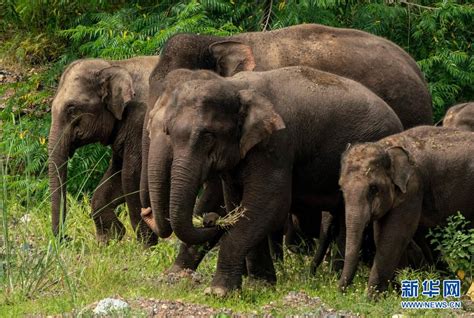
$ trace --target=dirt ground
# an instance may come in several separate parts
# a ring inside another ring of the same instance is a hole
[[[221,308],[217,309],[205,305],[190,303],[178,300],[164,300],[148,298],[140,298],[129,300],[117,296],[113,299],[121,300],[127,303],[129,306],[126,311],[133,317],[137,316],[154,317],[209,317],[213,316],[230,317],[248,317],[263,316],[255,312],[247,312],[245,313],[235,312],[227,308]],[[358,316],[352,313],[344,311],[337,311],[324,305],[318,297],[312,297],[303,292],[290,292],[279,301],[269,303],[261,308],[261,312],[264,312],[263,317],[271,317],[282,316],[282,309],[284,313],[290,311],[300,312],[300,314],[287,316],[285,317],[312,317],[335,318],[349,318]],[[99,302],[95,302],[78,312],[71,314],[74,316],[83,314],[86,316],[94,311]],[[109,316],[122,316],[119,312],[111,312]]]

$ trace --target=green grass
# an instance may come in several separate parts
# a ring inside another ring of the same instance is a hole
[[[3,222],[9,226],[3,229],[4,234],[8,231],[8,239],[3,238],[0,259],[4,268],[1,273],[2,291],[0,295],[0,316],[22,316],[26,314],[60,314],[74,311],[78,312],[89,304],[107,297],[120,296],[128,300],[140,297],[176,300],[204,304],[217,308],[229,308],[236,312],[263,313],[261,307],[271,301],[275,302],[273,314],[280,315],[303,313],[316,308],[289,308],[282,304],[282,298],[291,291],[303,291],[312,296],[319,296],[326,307],[375,317],[388,316],[401,312],[398,292],[391,290],[384,299],[376,303],[368,301],[364,290],[367,282],[368,268],[361,268],[353,286],[344,294],[338,293],[336,274],[329,271],[327,264],[314,278],[308,273],[310,258],[287,253],[284,264],[278,263],[278,282],[275,288],[245,280],[242,292],[234,292],[226,300],[203,295],[203,290],[210,282],[215,267],[217,251],[211,252],[198,269],[203,278],[202,283],[194,283],[186,278],[173,286],[160,279],[164,270],[172,264],[178,245],[177,239],[162,241],[157,246],[147,249],[135,240],[127,218],[127,211],[123,208],[120,217],[127,226],[128,234],[122,241],[101,246],[95,240],[93,223],[89,217],[89,204],[87,197],[82,201],[77,201],[70,196],[66,231],[73,241],[61,245],[50,235],[49,202],[45,201],[37,206],[31,206],[27,209],[11,201],[4,201]],[[403,271],[404,275],[424,279],[435,274]],[[31,217],[28,223],[20,220],[25,213]],[[433,311],[417,312],[417,314],[431,316]]]
[[[208,305],[215,308],[230,308],[233,312],[264,314],[263,306],[273,302],[271,313],[277,316],[316,312],[318,308],[297,307],[293,308],[283,303],[283,298],[291,291],[305,291],[308,295],[319,297],[325,307],[375,317],[390,316],[397,313],[426,316],[447,315],[449,311],[401,311],[399,291],[391,290],[378,303],[367,301],[365,289],[368,277],[368,267],[360,268],[354,283],[344,295],[337,290],[337,276],[326,263],[315,277],[309,274],[310,257],[286,253],[284,263],[276,263],[278,282],[274,288],[244,279],[243,290],[223,299],[203,295],[203,291],[210,283],[216,265],[217,250],[212,250],[197,270],[203,278],[199,284],[186,279],[171,285],[163,279],[163,272],[173,263],[179,242],[174,238],[160,242],[156,247],[146,249],[137,241],[129,223],[126,208],[119,208],[120,218],[127,228],[127,234],[122,241],[115,241],[103,246],[96,242],[94,224],[90,217],[90,194],[81,192],[68,195],[68,215],[64,230],[72,240],[61,245],[51,233],[49,194],[44,163],[35,161],[45,145],[40,144],[30,148],[32,142],[38,144],[36,134],[18,139],[25,127],[14,122],[9,129],[9,138],[0,143],[0,173],[1,177],[0,198],[1,233],[0,240],[0,317],[11,317],[29,315],[49,315],[65,313],[79,313],[88,305],[107,297],[119,296],[127,300],[142,298],[152,298],[166,300],[177,300]],[[397,277],[423,280],[440,276],[436,273],[405,270]],[[77,181],[71,173],[68,181],[78,183],[72,188],[83,189],[83,180]],[[129,314],[135,316],[144,313],[133,311]],[[34,164],[39,165],[34,169],[26,169]]]

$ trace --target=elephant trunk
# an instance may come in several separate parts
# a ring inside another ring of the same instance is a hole
[[[369,208],[363,208],[363,213],[358,213],[361,208],[354,206],[350,207],[346,204],[346,241],[344,267],[339,283],[339,288],[343,290],[349,285],[351,284],[356,272],[359,259],[359,253],[363,238],[363,233],[366,226],[370,219]]]
[[[172,149],[168,138],[164,133],[160,133],[156,136],[154,136],[149,151],[148,164],[148,185],[150,193],[150,198],[153,215],[156,226],[153,230],[160,238],[167,238],[172,234],[172,230],[169,217],[170,178],[172,159]]]
[[[150,141],[148,129],[146,124],[144,124],[142,132],[142,160],[140,182],[140,199],[142,208],[147,208],[151,206],[148,181],[148,165]],[[144,123],[148,123],[149,119],[149,112],[148,109],[145,115]]]
[[[48,140],[49,164],[49,182],[51,194],[52,210],[52,228],[53,234],[57,236],[60,232],[61,228],[66,216],[66,195],[67,173],[67,164],[70,153],[72,150],[67,137],[61,134],[63,130],[53,125]]]
[[[183,158],[173,159],[171,178],[170,211],[171,226],[177,237],[184,242],[191,245],[201,244],[208,241],[217,235],[219,231],[217,227],[205,228],[194,228],[192,221],[194,204],[200,186],[201,176],[201,166],[194,164],[200,160],[194,160],[190,155]]]

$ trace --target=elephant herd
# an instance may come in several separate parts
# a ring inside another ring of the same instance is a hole
[[[119,204],[127,202],[131,222],[139,239],[149,246],[174,233],[182,242],[175,262],[169,271],[195,270],[207,252],[218,243],[219,251],[216,272],[207,293],[222,296],[241,287],[243,274],[272,283],[276,281],[273,259],[281,259],[283,235],[287,244],[313,243],[318,237],[319,243],[312,265],[313,273],[323,259],[331,241],[335,240],[344,259],[340,288],[348,286],[355,274],[361,249],[373,253],[369,284],[369,296],[385,290],[396,268],[408,264],[404,260],[411,246],[416,246],[424,262],[435,263],[438,257],[424,239],[428,228],[442,224],[448,216],[460,211],[469,220],[474,221],[474,102],[452,107],[447,113],[442,127],[433,127],[431,99],[425,80],[415,61],[402,49],[390,41],[358,30],[335,28],[314,24],[304,24],[267,32],[244,33],[227,37],[179,34],[169,39],[158,56],[140,57],[119,61],[84,59],[72,63],[63,73],[52,106],[52,121],[49,139],[49,172],[52,203],[52,228],[55,235],[65,236],[63,226],[66,215],[67,162],[77,148],[97,141],[112,148],[111,163],[93,195],[91,216],[95,223],[98,241],[104,242],[124,236],[124,226],[113,211]],[[243,209],[244,213],[231,227],[221,228],[214,220],[236,209]],[[193,215],[204,215],[204,227],[193,226]]]

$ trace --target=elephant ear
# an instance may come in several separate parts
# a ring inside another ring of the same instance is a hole
[[[170,96],[168,92],[165,92],[159,97],[149,115],[149,121],[147,124],[147,129],[151,135],[152,131],[152,127],[154,126],[158,129],[162,131],[169,136],[169,122],[171,117],[171,113],[169,109]]]
[[[390,174],[392,181],[399,189],[402,193],[406,193],[409,180],[414,173],[414,165],[408,152],[404,148],[400,147],[393,147],[386,150],[390,160]]]
[[[241,158],[244,158],[248,151],[253,147],[271,135],[275,131],[280,130],[285,128],[285,124],[280,115],[275,112],[273,105],[267,98],[253,90],[242,90],[238,92],[241,106],[240,114],[243,118],[242,131],[240,142],[240,150]]]
[[[209,46],[209,50],[214,58],[216,59],[216,65],[217,67],[216,72],[222,76],[229,77],[239,72],[246,71],[252,71],[256,65],[253,53],[251,47],[238,41],[223,41],[219,42],[215,42]]]
[[[117,66],[113,66],[101,70],[98,74],[100,89],[100,94],[102,101],[106,103],[107,108],[114,116],[118,120],[122,119],[123,112],[128,102],[131,101],[135,94],[133,87],[133,81],[129,72],[122,68]]]

